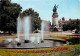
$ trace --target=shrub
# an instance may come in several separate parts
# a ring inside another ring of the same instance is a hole
[[[71,42],[73,44],[79,44],[79,38],[69,38],[71,39],[66,39],[66,41]]]

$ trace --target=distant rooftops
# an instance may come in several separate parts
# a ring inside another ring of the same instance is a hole
[[[80,19],[71,19],[67,20],[63,19],[65,20],[59,20],[59,23],[62,24],[66,24],[71,22],[72,21],[78,21],[76,20],[80,21]]]
[[[80,21],[80,19],[71,19],[67,20],[59,20],[59,22],[64,21],[66,22],[71,21],[78,21],[76,20]]]

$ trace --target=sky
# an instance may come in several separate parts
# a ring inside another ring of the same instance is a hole
[[[58,5],[58,9],[57,10],[59,17],[58,16],[59,21],[62,17],[65,17],[66,20],[71,19],[69,18],[74,19],[78,19],[76,18],[80,19],[80,0],[14,0],[10,1],[13,3],[17,3],[21,5],[22,9],[22,11],[27,10],[25,9],[33,8],[35,12],[36,10],[38,12],[40,17],[41,17],[41,19],[45,20],[49,21],[48,20],[52,22],[52,17],[53,11],[52,11],[55,4]]]

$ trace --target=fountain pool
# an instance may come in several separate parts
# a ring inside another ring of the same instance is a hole
[[[5,42],[4,47],[1,48],[45,48],[50,47],[61,46],[67,43],[66,41],[55,40],[51,39],[46,39],[44,35],[45,29],[47,25],[46,25],[45,21],[42,21],[41,26],[41,33],[37,34],[36,32],[37,36],[33,35],[35,36],[30,36],[31,32],[31,17],[27,16],[29,17],[24,17],[22,20],[19,16],[17,22],[17,38],[15,39],[10,39],[12,38],[5,40]],[[23,34],[23,36],[20,35]]]

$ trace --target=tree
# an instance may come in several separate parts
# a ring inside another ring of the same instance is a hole
[[[63,16],[62,20],[65,21],[65,18]]]
[[[7,1],[3,2],[1,2],[0,7],[1,5],[0,10],[0,30],[5,32],[8,31],[10,35],[12,32],[16,32],[16,30],[17,26],[16,28],[17,22],[17,18],[22,8],[19,4],[15,3],[11,3],[10,1],[5,2]]]
[[[79,30],[79,20],[78,19],[76,20],[70,20],[70,23],[66,24],[63,25],[63,29],[64,31],[68,30],[72,30],[75,29]]]
[[[21,17],[23,18],[25,16],[31,16],[32,20],[31,18],[32,31],[34,31],[38,29],[40,29],[41,25],[41,20],[39,16],[39,13],[36,12],[31,8],[27,9],[26,10],[22,12]]]

